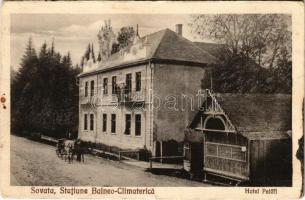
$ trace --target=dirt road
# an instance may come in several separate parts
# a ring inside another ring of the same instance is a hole
[[[32,185],[41,186],[116,186],[202,186],[209,186],[203,183],[192,181],[185,179],[167,176],[165,175],[155,175],[140,168],[123,164],[117,161],[113,161],[89,155],[85,155],[85,163],[72,162],[74,164],[69,164],[55,155],[55,147],[12,135],[11,138],[11,185],[32,186]]]

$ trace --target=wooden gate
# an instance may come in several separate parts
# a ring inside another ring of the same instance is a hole
[[[204,142],[204,171],[209,172],[226,177],[230,177],[244,180],[248,180],[248,169],[247,154],[247,150],[245,146],[227,144],[211,142]]]

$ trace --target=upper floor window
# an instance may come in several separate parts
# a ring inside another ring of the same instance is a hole
[[[108,78],[104,78],[103,81],[103,94],[108,94]]]
[[[102,120],[103,120],[102,126],[103,124],[102,128],[103,132],[106,132],[107,130],[107,114],[103,114]]]
[[[90,84],[91,84],[90,89],[91,87],[91,96],[94,96],[94,80],[92,80]]]
[[[130,73],[128,74],[126,74],[126,93],[130,93],[132,89],[132,74]]]
[[[84,114],[84,130],[88,130],[88,120],[87,122],[88,118],[88,115],[86,114]]]
[[[111,133],[115,133],[116,131],[116,114],[111,114]]]
[[[130,135],[131,123],[131,115],[130,114],[126,114],[125,117],[125,132],[123,132],[127,135]]]
[[[89,96],[88,95],[88,81],[86,81],[85,84],[85,97]]]
[[[141,114],[136,114],[135,117],[135,134],[136,136],[140,136],[141,134]]]
[[[140,91],[141,89],[141,72],[137,72],[136,75],[136,91]]]
[[[90,130],[94,130],[94,114],[90,114]]]
[[[117,78],[118,77],[114,76],[112,78],[112,94],[116,94],[117,92]]]

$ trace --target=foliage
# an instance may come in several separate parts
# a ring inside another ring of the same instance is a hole
[[[291,32],[289,29],[289,24],[290,16],[277,14],[248,14],[242,15],[224,14],[222,15],[197,15],[193,16],[192,29],[194,34],[204,39],[209,39],[219,43],[226,44],[231,53],[227,60],[224,61],[224,65],[217,67],[213,72],[213,89],[219,92],[265,93],[291,93],[291,82],[292,84],[291,69],[292,65],[291,60],[291,45],[292,47]]]
[[[32,41],[30,37],[23,57],[21,61],[20,68],[15,78],[12,82],[12,128],[14,132],[19,134],[33,132],[40,132],[44,134],[56,137],[63,137],[69,131],[76,133],[78,124],[78,88],[75,82],[77,74],[80,74],[80,69],[72,67],[71,57],[69,53],[63,56],[54,50],[54,43],[50,49],[45,42],[39,50],[38,56],[32,45]]]
[[[86,59],[87,62],[90,59],[94,60],[93,61],[94,64],[96,62],[94,48],[93,43],[91,44],[89,43],[85,52],[81,59],[81,64],[80,62],[81,67],[83,67]],[[99,55],[100,57],[100,54]]]
[[[101,28],[97,35],[99,44],[99,52],[101,56],[101,60],[105,60],[108,59],[111,54],[113,44],[115,41],[116,36],[111,25],[111,21],[109,20],[107,21],[105,21],[105,25],[101,27]]]
[[[288,19],[292,20],[288,15],[266,14],[247,14],[243,15],[231,14],[223,14],[221,15],[199,15],[193,16],[193,20],[192,29],[195,34],[205,39],[210,39],[220,43],[227,44],[228,47],[234,55],[241,55],[246,58],[254,60],[257,64],[267,68],[270,68],[277,64],[277,60],[282,58],[285,52],[285,56],[289,59],[291,56],[291,32],[288,26]]]
[[[122,49],[126,48],[130,43],[132,43],[135,36],[135,32],[133,28],[134,27],[128,26],[130,27],[122,27],[118,33],[117,40],[117,42],[113,44],[112,49],[112,54],[117,52],[121,50]]]

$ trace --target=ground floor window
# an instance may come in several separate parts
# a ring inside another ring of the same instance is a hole
[[[107,130],[107,114],[103,114],[103,116],[102,121],[103,119],[102,128],[103,132],[106,132]]]
[[[141,114],[136,114],[135,117],[135,134],[136,136],[140,136],[141,134]]]
[[[131,123],[131,115],[130,114],[126,114],[125,117],[125,132],[123,132],[127,135],[130,135]]]
[[[90,114],[90,130],[94,130],[94,114]]]
[[[88,118],[87,120],[88,116],[87,114],[84,114],[84,130],[88,130],[88,120],[87,122]]]
[[[115,133],[116,131],[116,114],[111,114],[111,133]]]

